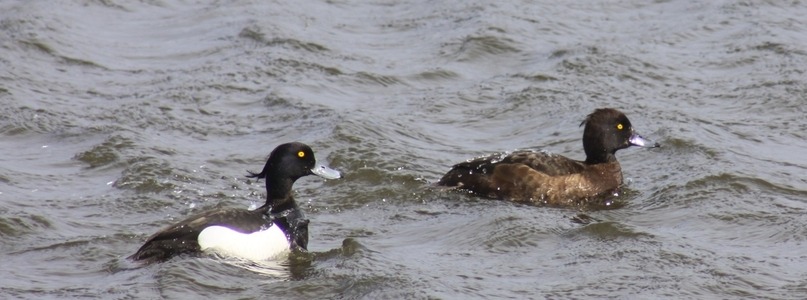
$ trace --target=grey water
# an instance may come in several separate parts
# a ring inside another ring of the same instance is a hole
[[[0,271],[0,298],[41,299],[87,298],[120,299],[331,299],[580,299],[719,298],[802,299],[807,295],[807,6],[802,1],[389,1],[125,1],[109,0],[17,1],[0,1]],[[291,140],[309,143],[320,161],[343,172],[342,180],[300,179],[295,186],[296,198],[311,220],[309,255],[264,265],[210,257],[180,257],[161,264],[139,266],[126,260],[150,234],[187,216],[213,207],[250,207],[263,203],[264,183],[245,178],[247,170],[259,170],[274,146]],[[662,144],[662,149],[624,149],[617,154],[627,180],[618,207],[603,209],[536,207],[486,199],[430,186],[455,163],[489,153],[530,148],[583,160],[581,119],[600,106],[625,111],[637,131]],[[573,222],[580,213],[592,218],[592,223]]]

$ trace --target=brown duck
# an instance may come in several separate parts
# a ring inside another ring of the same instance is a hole
[[[616,151],[633,146],[653,148],[660,145],[643,138],[636,133],[627,117],[617,109],[601,108],[588,115],[581,125],[585,125],[583,136],[583,145],[586,155],[586,161],[579,161],[541,151],[523,150],[477,158],[456,165],[438,181],[437,185],[460,188],[485,197],[542,205],[563,206],[586,203],[601,196],[616,192],[623,182],[621,167],[615,156]]]

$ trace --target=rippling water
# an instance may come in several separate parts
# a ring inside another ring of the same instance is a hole
[[[807,294],[807,152],[805,111],[807,100],[807,6],[797,1],[446,1],[70,1],[5,1],[0,4],[0,225],[1,298],[304,298],[736,298],[798,299]],[[663,149],[626,149],[618,153],[628,184],[619,209],[582,211],[594,220],[586,225],[571,221],[581,210],[525,206],[434,189],[430,185],[454,163],[482,154],[531,147],[582,159],[580,120],[598,106],[625,110],[638,132],[663,144]],[[311,254],[265,265],[213,258],[181,259],[142,268],[125,260],[151,233],[186,216],[213,207],[246,207],[263,202],[263,183],[245,179],[246,170],[260,170],[266,156],[277,144],[297,140],[313,145],[318,158],[347,175],[337,182],[303,178],[296,185],[297,198],[311,219]]]

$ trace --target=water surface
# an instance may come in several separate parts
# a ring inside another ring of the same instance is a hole
[[[577,2],[537,1],[291,1],[72,1],[6,1],[0,5],[0,204],[1,295],[5,298],[296,298],[439,298],[740,298],[800,299],[807,291],[807,178],[805,102],[807,93],[807,5],[786,1],[593,1]],[[275,145],[296,140],[313,145],[318,159],[343,172],[343,180],[301,179],[295,186],[297,198],[311,220],[310,253],[286,261],[258,264],[213,258],[181,258],[143,268],[126,260],[152,232],[207,208],[256,206],[263,202],[264,184],[244,177],[247,170],[259,170]],[[617,209],[546,208],[489,200],[430,187],[455,162],[494,152],[533,147],[583,160],[580,120],[599,106],[622,109],[640,133],[663,144],[659,149],[629,149],[618,152],[627,183]],[[595,220],[585,225],[571,220],[582,212]]]

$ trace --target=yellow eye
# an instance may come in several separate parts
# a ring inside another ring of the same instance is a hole
[[[623,124],[619,123],[619,125],[618,123],[616,127],[618,130],[622,130],[623,128]]]
[[[300,151],[297,153],[298,157],[303,158],[305,157],[305,152],[301,151]]]

